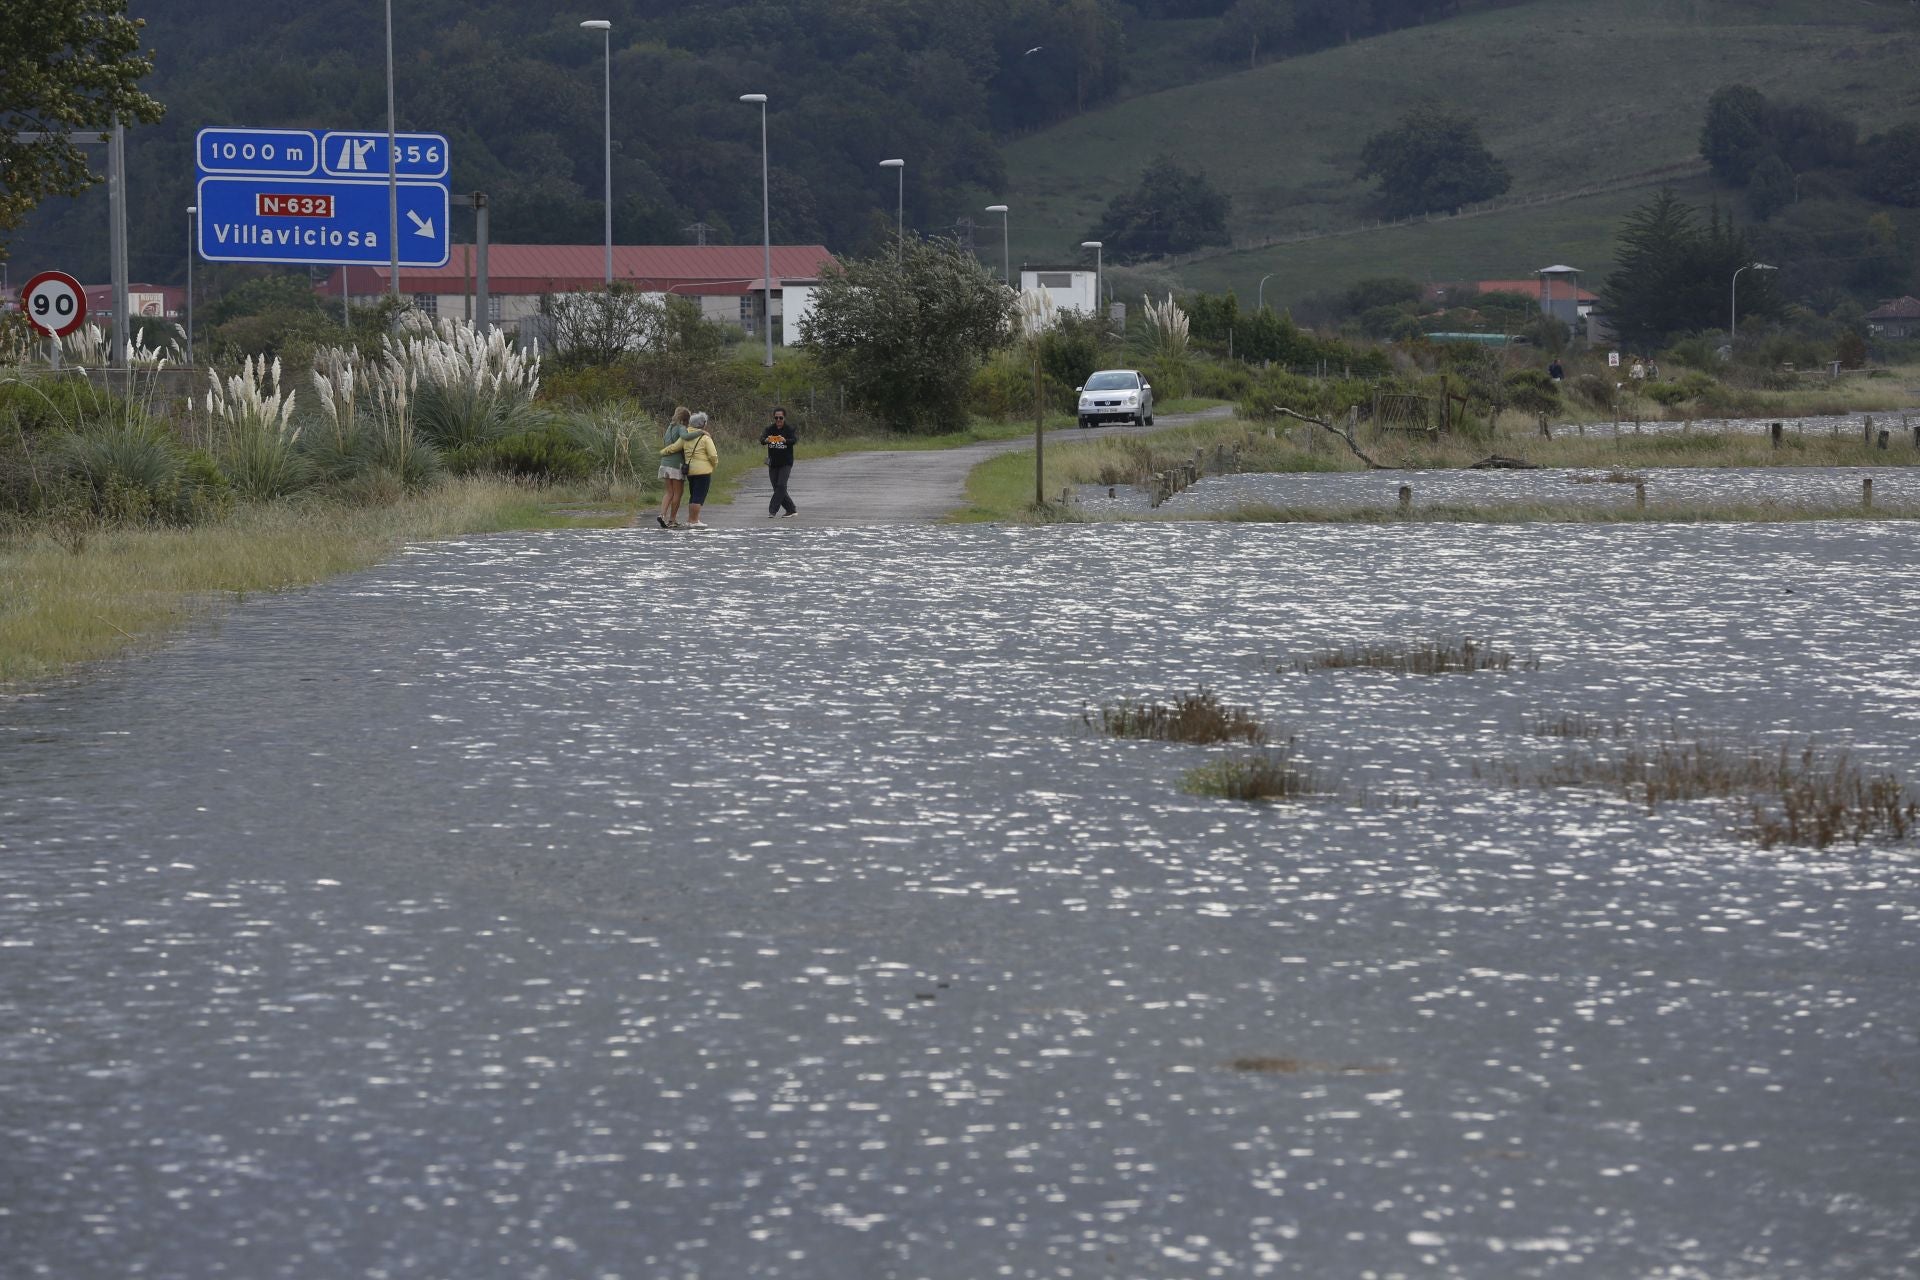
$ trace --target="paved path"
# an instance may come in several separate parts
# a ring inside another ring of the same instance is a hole
[[[764,466],[748,472],[738,484],[732,504],[712,504],[703,511],[703,520],[718,527],[851,526],[934,522],[963,504],[965,478],[976,465],[995,456],[1031,447],[1031,435],[942,450],[862,451],[809,462],[803,437],[790,489],[800,513],[792,520],[768,520],[766,513],[771,492]],[[1231,407],[1222,406],[1192,414],[1159,414],[1155,427],[1064,428],[1047,433],[1047,442],[1075,442],[1113,436],[1142,434],[1199,421],[1232,417]]]

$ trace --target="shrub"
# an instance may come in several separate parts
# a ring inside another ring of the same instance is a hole
[[[1082,715],[1089,726],[1116,737],[1208,744],[1242,740],[1257,745],[1266,740],[1266,731],[1253,714],[1244,708],[1223,704],[1213,692],[1203,687],[1168,704],[1125,698]]]
[[[128,523],[171,522],[181,518],[182,457],[164,429],[154,424],[122,421],[98,426],[83,432],[66,432],[56,436],[55,455],[61,468],[78,483],[93,514],[114,522]]]
[[[1514,409],[1533,414],[1558,414],[1563,408],[1558,387],[1542,369],[1521,369],[1508,374],[1503,381],[1507,401]]]
[[[652,427],[636,406],[609,404],[589,412],[576,414],[563,419],[567,438],[573,447],[590,460],[591,469],[610,487],[623,481],[635,482],[645,474],[651,474],[658,460]]]
[[[1252,390],[1255,377],[1245,364],[1237,360],[1195,360],[1191,366],[1192,394],[1200,397],[1230,400],[1240,400]]]
[[[296,394],[280,391],[281,361],[249,358],[237,373],[223,380],[213,373],[206,403],[213,426],[216,458],[236,493],[248,499],[267,500],[284,496],[312,483],[316,477],[315,465],[296,447],[301,430],[291,422]]]
[[[1593,374],[1579,374],[1572,380],[1573,391],[1594,408],[1608,410],[1613,409],[1616,403],[1617,389],[1614,382]]]
[[[460,475],[483,471],[530,480],[539,483],[563,483],[584,480],[594,471],[594,458],[576,445],[565,422],[550,419],[534,429],[489,442],[458,446],[444,455],[448,468]]]

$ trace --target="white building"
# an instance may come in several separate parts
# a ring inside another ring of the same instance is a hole
[[[613,279],[647,295],[688,297],[698,301],[707,319],[738,326],[756,338],[766,322],[762,246],[614,246]],[[605,246],[492,244],[489,248],[489,320],[515,328],[522,318],[537,315],[542,295],[593,292],[605,285]],[[797,340],[798,319],[809,311],[821,271],[836,262],[824,246],[774,245],[771,250],[773,271],[772,316],[776,340],[787,346]],[[400,267],[400,290],[425,314],[474,320],[476,255],[472,245],[455,245],[447,266],[435,268]],[[388,292],[389,270],[386,266],[337,267],[316,291],[337,299],[344,288],[354,300],[375,301]]]
[[[1036,292],[1044,294],[1050,301],[1056,313],[1071,310],[1087,315],[1097,314],[1097,273],[1091,268],[1075,267],[1023,266],[1020,272],[1020,286],[1022,293]]]

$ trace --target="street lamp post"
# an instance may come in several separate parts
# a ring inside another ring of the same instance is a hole
[[[1257,291],[1257,302],[1256,311],[1264,310],[1264,305],[1263,296],[1265,283],[1277,273],[1269,273],[1261,278]]]
[[[1096,254],[1096,282],[1095,311],[1096,317],[1101,312],[1103,289],[1103,277],[1102,258],[1103,242],[1096,240],[1081,241],[1081,247],[1093,249]]]
[[[585,20],[580,23],[581,28],[602,31],[605,56],[604,118],[604,273],[606,285],[610,288],[613,282],[613,219],[611,195],[611,62],[610,34],[612,23],[608,20]]]
[[[771,329],[770,209],[769,176],[767,142],[767,94],[754,94],[740,95],[740,101],[759,104],[761,111],[762,137],[763,217],[763,278],[764,294],[763,327],[765,331],[765,366],[771,368],[774,363]]]
[[[395,102],[392,0],[386,0],[385,9],[387,115],[389,152],[389,205],[390,295],[397,300],[400,294],[397,184],[397,144]]]
[[[186,208],[188,232],[185,303],[186,319],[186,361],[189,368],[194,367],[193,281],[192,265],[195,248],[195,217],[198,211],[195,205]]]
[[[904,177],[905,159],[893,158],[880,161],[879,166],[897,170],[898,180],[897,205],[897,231],[898,245],[897,260],[903,261],[904,251]]]
[[[1778,270],[1773,265],[1755,262],[1744,265],[1733,273],[1730,297],[1729,349],[1733,346],[1737,337],[1737,287],[1739,274],[1748,269],[1767,271]]]
[[[1008,223],[1009,206],[1002,203],[985,207],[985,212],[995,212],[1001,214],[1003,225],[1003,277],[1007,287],[1011,288],[1010,261],[1010,253]]]

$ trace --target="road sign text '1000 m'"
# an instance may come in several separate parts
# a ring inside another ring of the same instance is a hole
[[[450,260],[446,138],[431,134],[398,134],[393,153],[398,180],[393,193],[398,206],[389,212],[388,141],[384,132],[207,128],[196,137],[199,253],[209,261],[303,264],[383,265],[391,260],[390,225],[398,217],[398,257],[402,266],[440,267]]]

